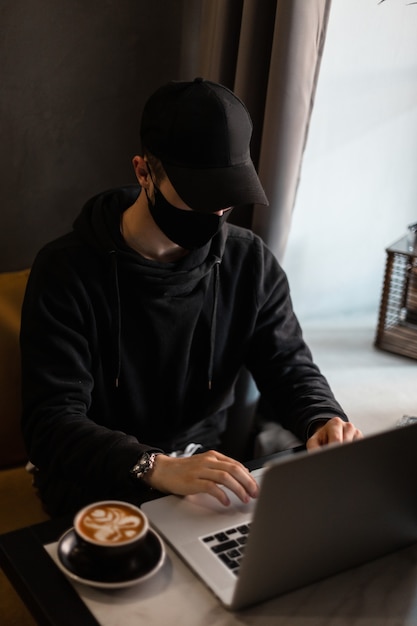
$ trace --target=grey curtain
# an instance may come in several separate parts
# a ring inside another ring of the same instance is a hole
[[[270,203],[269,207],[249,206],[232,214],[232,219],[241,225],[251,228],[264,239],[280,262],[283,258],[290,229],[292,215],[312,109],[330,9],[331,0],[202,0],[199,31],[198,70],[201,76],[224,84],[236,92],[247,105],[254,123],[252,146],[252,156],[266,191]],[[284,429],[266,420],[254,427],[258,393],[253,381],[247,371],[243,371],[237,382],[235,405],[228,411],[228,425],[223,442],[228,453],[242,459],[274,452],[298,444]]]
[[[262,237],[281,262],[285,251],[301,168],[302,158],[310,121],[330,10],[331,0],[203,0],[202,6],[199,59],[199,73],[204,77],[223,83],[235,91],[247,105],[254,123],[254,134],[252,144],[252,155],[270,202],[270,207],[248,207],[233,216],[243,225],[250,227]]]

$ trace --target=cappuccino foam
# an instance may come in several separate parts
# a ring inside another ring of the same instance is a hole
[[[142,534],[145,524],[143,517],[133,508],[126,504],[121,503],[107,504],[102,504],[93,505],[85,510],[82,516],[77,519],[77,531],[88,540],[105,545],[119,545],[123,543],[132,541]]]

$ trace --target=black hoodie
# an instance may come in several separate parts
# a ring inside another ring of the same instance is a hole
[[[71,233],[45,246],[33,264],[23,307],[21,336],[23,405],[22,425],[29,456],[38,469],[37,481],[43,499],[52,515],[73,511],[90,500],[110,497],[137,500],[147,497],[146,488],[129,481],[129,472],[143,449],[159,449],[169,452],[193,442],[209,447],[219,447],[228,407],[233,403],[233,384],[243,364],[250,370],[263,397],[272,408],[277,420],[305,440],[311,420],[337,415],[347,419],[311,358],[292,308],[286,276],[271,253],[253,232],[227,224],[205,247],[190,253],[177,263],[163,264],[146,260],[124,244],[120,231],[120,215],[138,198],[139,186],[110,191],[90,200],[83,209]]]

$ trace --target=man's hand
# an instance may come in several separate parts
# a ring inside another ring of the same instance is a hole
[[[309,438],[306,445],[308,450],[313,450],[330,443],[340,443],[352,441],[363,437],[362,433],[350,422],[345,422],[338,417],[334,417],[319,427],[317,429],[313,435]]]
[[[228,506],[231,502],[222,487],[228,487],[242,502],[247,503],[258,495],[258,487],[256,482],[245,467],[240,463],[220,453],[213,451],[209,451],[186,458],[175,458],[161,454],[156,457],[153,469],[145,475],[143,480],[151,487],[163,492],[179,495],[189,495],[202,492],[210,494],[219,500],[223,505]]]

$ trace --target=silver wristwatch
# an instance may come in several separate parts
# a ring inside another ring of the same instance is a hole
[[[152,452],[144,452],[139,458],[135,465],[130,471],[130,473],[133,478],[140,479],[148,472],[154,467],[155,460],[158,453]]]

